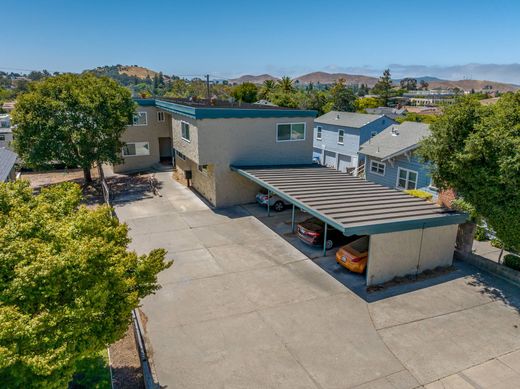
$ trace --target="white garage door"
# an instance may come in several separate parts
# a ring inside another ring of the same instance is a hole
[[[336,168],[336,155],[334,152],[326,151],[325,152],[325,158],[324,165],[328,167]]]
[[[347,168],[349,168],[353,166],[352,163],[352,158],[350,157],[352,156],[339,154],[338,157],[338,170],[342,172],[346,172]]]

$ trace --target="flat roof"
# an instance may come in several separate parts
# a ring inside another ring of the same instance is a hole
[[[242,118],[267,118],[290,117],[304,117],[315,118],[318,112],[314,110],[307,110],[274,106],[270,105],[241,103],[236,102],[232,103],[227,101],[218,100],[210,103],[206,100],[191,101],[187,99],[176,99],[170,98],[158,97],[154,99],[135,99],[138,104],[144,106],[154,106],[165,111],[196,119]]]
[[[259,166],[248,167],[232,166],[232,170],[266,188],[305,211],[343,232],[346,235],[374,234],[464,223],[467,218],[466,214],[453,211],[407,194],[401,191],[367,181],[330,168],[313,165],[296,165],[292,166],[265,167]]]
[[[346,127],[355,128],[361,128],[381,118],[386,115],[378,114],[370,114],[351,112],[335,111],[331,111],[316,118],[314,122],[321,124],[326,124]]]

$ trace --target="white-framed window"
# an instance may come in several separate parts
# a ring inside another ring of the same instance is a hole
[[[317,126],[316,139],[318,140],[322,140],[322,128],[321,126]]]
[[[386,165],[385,163],[371,160],[370,163],[370,172],[377,175],[384,176],[385,174]]]
[[[178,159],[185,160],[186,160],[186,156],[182,153],[180,151],[176,150],[176,155],[180,158]]]
[[[149,142],[126,142],[122,149],[122,153],[124,157],[141,156],[151,155],[150,154],[150,149]]]
[[[181,124],[181,135],[182,139],[188,142],[190,142],[190,127],[189,123],[182,121]]]
[[[206,164],[204,165],[198,165],[198,168],[199,172],[200,172],[206,175],[208,174],[208,165]]]
[[[407,190],[412,189],[416,189],[418,177],[418,173],[419,172],[399,167],[398,168],[396,186],[398,188]]]
[[[290,141],[301,141],[305,140],[306,130],[306,123],[281,123],[277,125],[277,139],[276,137],[277,142]]]
[[[339,129],[338,132],[338,144],[339,144],[343,145],[344,143],[344,131],[343,129]]]
[[[157,114],[157,118],[158,122],[164,122],[165,120],[165,116],[163,111],[158,111]]]
[[[147,112],[138,112],[134,114],[133,119],[133,126],[146,126],[147,124]]]

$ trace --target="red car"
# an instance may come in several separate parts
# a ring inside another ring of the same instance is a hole
[[[297,225],[297,235],[300,240],[310,245],[323,245],[324,233],[324,222],[316,218],[312,217]],[[358,237],[345,237],[340,231],[329,225],[327,231],[326,249],[331,249],[336,244],[350,241]]]

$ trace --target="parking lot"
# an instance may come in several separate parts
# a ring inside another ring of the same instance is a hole
[[[190,190],[171,180],[168,173],[159,173],[162,196],[126,202],[116,206],[117,217],[128,223],[133,241],[131,247],[141,253],[156,247],[164,247],[175,264],[158,276],[163,289],[143,300],[142,310],[146,317],[146,328],[150,351],[159,384],[172,388],[351,388],[412,388],[422,386],[431,389],[446,387],[511,388],[520,386],[520,290],[507,283],[485,274],[463,263],[456,263],[456,270],[446,275],[412,284],[396,286],[379,292],[367,293],[361,276],[350,274],[336,264],[333,256],[321,257],[321,248],[310,248],[299,241],[290,231],[290,211],[285,211],[267,218],[265,210],[254,204],[215,211],[211,209]]]

